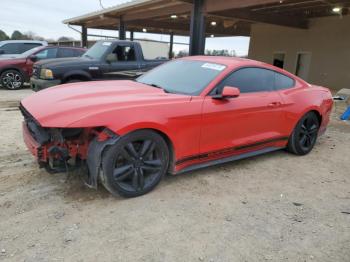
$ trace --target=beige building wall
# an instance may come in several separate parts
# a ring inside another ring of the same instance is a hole
[[[296,73],[297,59],[297,54],[303,52],[311,55],[311,61],[307,78],[306,80],[311,83],[328,87],[332,89],[350,88],[350,16],[332,17],[312,19],[310,22],[310,28],[306,30],[263,24],[257,24],[252,27],[251,39],[249,53],[249,58],[273,64],[274,53],[285,53],[284,64],[284,69],[292,73]]]
[[[169,54],[169,45],[168,43],[148,41],[137,40],[135,41],[139,42],[142,48],[144,57],[146,59],[153,59],[161,57],[168,58]]]

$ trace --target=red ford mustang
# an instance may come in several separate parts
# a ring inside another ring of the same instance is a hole
[[[296,155],[304,155],[310,152],[315,144],[317,137],[325,132],[328,123],[333,102],[330,91],[325,88],[312,85],[285,71],[267,64],[245,59],[217,57],[190,57],[169,62],[132,81],[111,81],[68,84],[51,88],[37,93],[23,100],[20,107],[25,119],[23,126],[24,141],[41,166],[51,171],[62,171],[78,166],[87,166],[86,184],[96,189],[99,180],[112,194],[120,194],[127,197],[139,196],[150,191],[158,184],[165,173],[176,174],[211,165],[244,158],[285,148]]]

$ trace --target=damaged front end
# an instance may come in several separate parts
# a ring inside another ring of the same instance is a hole
[[[101,171],[101,165],[103,152],[107,147],[116,143],[119,138],[116,134],[104,127],[86,128],[48,128],[42,127],[36,119],[21,105],[20,109],[24,117],[23,128],[23,136],[25,144],[30,151],[36,158],[40,167],[46,169],[49,173],[66,172],[74,169],[87,167],[88,171],[86,175],[85,182],[88,187],[97,188],[97,184]]]

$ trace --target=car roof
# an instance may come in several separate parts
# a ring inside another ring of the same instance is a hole
[[[275,71],[290,77],[294,79],[297,79],[302,82],[306,82],[287,71],[278,67],[274,66],[270,64],[254,60],[243,58],[236,57],[218,56],[191,56],[182,58],[180,58],[184,60],[199,61],[219,64],[227,66],[231,70],[236,68],[245,67],[261,67],[266,69]]]
[[[47,44],[47,42],[46,41],[32,40],[3,40],[5,41],[0,41],[0,46],[1,44],[16,43],[34,43]]]
[[[52,48],[67,49],[84,50],[88,50],[86,48],[80,47],[66,46],[48,46],[46,47]]]
[[[181,59],[188,60],[202,61],[204,62],[220,64],[230,67],[252,66],[257,66],[271,68],[272,66],[266,63],[261,62],[244,58],[235,57],[217,56],[192,56],[188,57],[185,57]]]
[[[99,40],[96,42],[110,42],[115,43],[113,42],[122,43],[133,43],[137,41],[124,40],[114,39],[105,39],[103,40]]]
[[[65,46],[60,46],[50,45],[48,46],[41,46],[37,47],[36,46],[37,50],[48,49],[56,48],[61,49],[67,49],[82,50],[86,50],[86,48],[79,47]]]

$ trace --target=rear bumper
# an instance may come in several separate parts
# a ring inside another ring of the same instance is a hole
[[[54,86],[59,85],[61,84],[61,80],[45,80],[32,77],[31,76],[30,83],[31,87],[34,91],[38,91]]]

